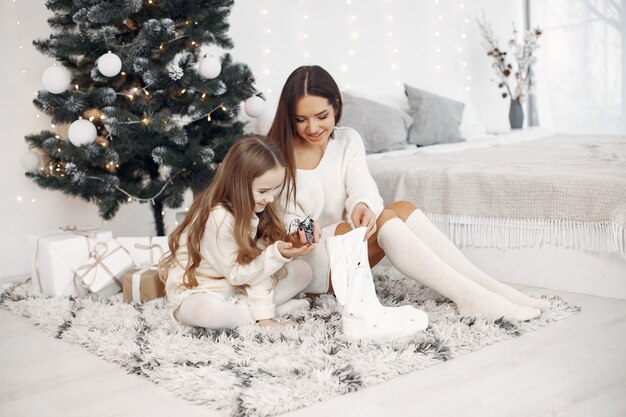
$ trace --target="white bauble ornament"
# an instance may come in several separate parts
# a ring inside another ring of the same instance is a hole
[[[117,75],[121,70],[122,66],[122,62],[120,58],[115,54],[109,52],[99,57],[97,63],[98,69],[103,76],[109,77],[113,77]]]
[[[244,102],[244,109],[246,114],[251,117],[254,118],[261,116],[264,112],[265,108],[265,101],[261,97],[257,96],[253,96],[249,98]]]
[[[40,158],[39,154],[33,151],[28,151],[23,154],[20,160],[22,167],[28,172],[37,171],[40,166],[41,162],[41,158]]]
[[[97,135],[97,130],[94,124],[88,120],[80,119],[73,122],[70,126],[68,131],[68,135],[70,142],[76,146],[86,145],[94,141]]]
[[[219,60],[213,57],[209,56],[204,58],[200,61],[199,68],[199,72],[202,77],[209,79],[214,79],[220,74],[221,70],[221,64]]]
[[[62,66],[53,66],[46,69],[43,74],[42,78],[42,82],[46,90],[54,94],[58,94],[62,93],[68,89],[70,85],[71,81],[71,75],[68,69]]]

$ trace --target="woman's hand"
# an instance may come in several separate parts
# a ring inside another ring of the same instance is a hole
[[[313,251],[315,244],[307,245],[303,245],[295,248],[292,242],[286,242],[278,241],[277,244],[277,248],[283,257],[287,258],[291,258],[305,255]],[[306,241],[306,237],[304,240]]]
[[[366,232],[364,240],[368,240],[376,231],[377,228],[376,223],[376,218],[375,214],[366,204],[362,203],[358,203],[353,210],[351,215],[351,219],[355,227],[366,227]]]
[[[316,243],[320,241],[322,234],[322,229],[318,224],[314,222],[313,239],[313,243]]]

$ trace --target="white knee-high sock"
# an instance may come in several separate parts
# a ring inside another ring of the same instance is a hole
[[[310,304],[308,300],[304,299],[292,299],[302,292],[310,283],[312,279],[312,271],[310,266],[305,261],[297,259],[290,262],[285,265],[286,271],[286,276],[279,281],[274,288],[274,298],[276,306],[276,315],[281,316],[291,314],[297,311],[310,308]]]
[[[274,288],[274,300],[276,305],[282,304],[296,296],[308,286],[312,278],[312,271],[310,266],[303,260],[296,259],[288,263],[284,266],[286,273],[284,277],[280,279]]]
[[[544,311],[550,309],[550,304],[547,300],[532,298],[505,284],[494,279],[470,262],[456,246],[435,226],[430,221],[418,208],[406,219],[406,224],[411,231],[445,262],[461,274],[471,279],[478,284],[489,290],[497,293],[514,303],[522,306],[538,308]]]
[[[508,320],[527,320],[540,316],[540,310],[533,308],[520,306],[493,292],[476,283],[458,272],[446,263],[409,229],[405,223],[399,218],[394,218],[384,223],[378,231],[378,242],[391,262],[399,271],[436,291],[455,302],[460,314],[464,315],[479,314],[496,318],[503,317]]]
[[[182,302],[176,315],[179,321],[183,324],[196,327],[203,327],[209,329],[230,329],[253,323],[254,320],[249,310],[242,306],[227,301],[216,295],[207,293],[197,293],[189,296]]]
[[[292,315],[297,312],[310,309],[310,303],[308,299],[291,299],[281,304],[276,306],[276,314],[278,317],[286,315]]]

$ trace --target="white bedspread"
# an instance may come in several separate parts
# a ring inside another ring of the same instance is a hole
[[[386,204],[403,199],[412,201],[423,211],[458,244],[474,246],[512,247],[533,246],[542,242],[551,242],[593,251],[616,252],[626,259],[626,136],[608,136],[546,135],[545,131],[537,131],[500,135],[478,141],[410,149],[368,156],[368,164]]]

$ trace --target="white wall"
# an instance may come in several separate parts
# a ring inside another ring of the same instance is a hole
[[[513,21],[522,30],[522,0],[419,0],[338,0],[296,1],[264,0],[260,1],[236,1],[232,16],[232,36],[235,43],[233,56],[251,66],[257,78],[257,86],[270,100],[278,98],[283,82],[293,69],[303,64],[318,64],[327,69],[335,78],[342,89],[348,89],[388,101],[404,101],[403,83],[460,98],[470,96],[480,120],[489,128],[508,128],[508,101],[502,99],[492,79],[495,74],[483,47],[476,21],[484,9],[496,35],[501,34],[502,46],[509,39]]]
[[[375,97],[402,101],[402,83],[457,97],[469,94],[479,118],[487,127],[504,128],[508,125],[508,103],[500,98],[496,87],[491,80],[493,75],[474,21],[483,7],[501,40],[508,38],[512,20],[521,27],[521,0],[433,0],[423,1],[401,0],[293,0],[237,0],[231,18],[231,34],[236,46],[231,52],[237,60],[248,64],[256,75],[258,88],[270,99],[276,98],[287,75],[298,66],[304,64],[320,64],[333,74],[341,86]],[[23,175],[20,158],[27,149],[23,136],[50,127],[50,120],[31,104],[35,91],[41,89],[41,73],[54,62],[35,50],[30,41],[50,34],[46,21],[49,14],[42,2],[2,1],[0,17],[0,37],[5,58],[0,103],[0,123],[4,137],[4,148],[0,155],[0,208],[2,227],[0,259],[0,278],[26,274],[30,268],[27,256],[26,235],[46,232],[66,224],[97,225],[102,223],[95,206],[56,191],[43,190]],[[145,236],[154,234],[149,206],[132,203],[122,207],[115,219],[102,225],[118,236]],[[166,210],[166,223],[170,231],[174,221],[174,211]],[[67,127],[56,127],[62,133]]]

